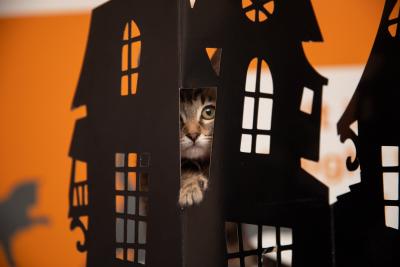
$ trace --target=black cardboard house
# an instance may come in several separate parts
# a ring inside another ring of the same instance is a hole
[[[323,41],[310,0],[260,0],[243,1],[223,0],[167,0],[148,1],[112,0],[93,10],[86,53],[72,108],[86,106],[87,116],[76,122],[70,153],[73,160],[70,191],[70,207],[71,229],[78,227],[84,232],[85,240],[77,245],[80,251],[87,251],[87,266],[214,267],[229,266],[266,266],[270,254],[275,254],[275,266],[285,266],[284,255],[289,255],[291,266],[333,266],[334,239],[332,210],[329,205],[328,188],[301,168],[300,158],[318,161],[322,92],[327,80],[315,71],[304,54],[302,42]],[[210,174],[210,187],[202,204],[182,210],[177,204],[180,184],[179,123],[179,89],[217,87],[217,109]],[[224,229],[227,222],[236,225],[238,249],[227,248]],[[207,51],[220,48],[221,54],[220,71],[213,69]],[[83,162],[87,165],[87,175],[84,181],[76,181],[76,165]],[[255,245],[249,249],[244,243],[243,233],[249,229],[254,229]],[[304,95],[311,96],[311,109],[302,109]],[[267,228],[274,242],[263,242]],[[87,228],[82,222],[83,217],[89,217]],[[256,261],[250,265],[249,257]],[[256,73],[250,73],[253,65]]]
[[[357,155],[355,160],[348,159],[347,163],[349,170],[354,170],[359,165],[361,169],[361,182],[352,186],[350,192],[338,198],[338,202],[334,204],[335,216],[336,262],[338,266],[400,266],[400,258],[398,253],[400,249],[399,216],[399,157],[400,133],[398,125],[400,124],[398,102],[400,98],[399,82],[400,72],[398,65],[400,61],[400,30],[398,26],[399,21],[400,1],[388,0],[385,5],[377,35],[370,56],[359,84],[346,110],[337,124],[338,132],[342,140],[351,139],[356,146]],[[356,121],[358,125],[358,133],[354,132],[351,127]],[[390,212],[394,215],[392,224],[389,218]]]

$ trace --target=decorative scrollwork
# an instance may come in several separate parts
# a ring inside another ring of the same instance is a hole
[[[349,171],[355,171],[359,166],[359,160],[357,148],[359,147],[358,140],[358,136],[348,127],[344,128],[338,128],[338,131],[340,136],[340,140],[343,144],[346,140],[349,140],[350,139],[354,144],[356,148],[356,154],[354,160],[349,156],[346,160],[346,166]]]
[[[80,220],[79,217],[74,217],[71,222],[70,226],[70,230],[74,230],[75,228],[79,228],[82,230],[84,237],[83,244],[81,241],[77,241],[77,247],[78,251],[83,252],[87,251],[87,230],[84,225]]]

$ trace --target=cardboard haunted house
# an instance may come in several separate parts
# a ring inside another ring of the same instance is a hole
[[[329,205],[328,188],[300,167],[302,157],[318,162],[319,154],[321,110],[323,86],[329,82],[310,65],[303,50],[302,42],[323,40],[310,0],[258,0],[177,0],[138,1],[128,0],[112,0],[93,10],[86,53],[72,108],[86,107],[87,115],[76,121],[70,152],[72,162],[69,215],[72,229],[79,228],[84,232],[84,240],[77,243],[78,251],[87,251],[87,266],[213,267],[230,266],[377,266],[386,260],[386,266],[400,266],[395,251],[399,247],[398,216],[399,142],[397,101],[400,93],[398,86],[400,47],[396,1],[387,1],[374,47],[359,86],[347,110],[338,124],[338,131],[343,141],[350,137],[357,146],[357,159],[361,167],[362,181],[333,206]],[[180,89],[214,88],[217,93],[216,115],[209,178],[209,187],[201,204],[182,209],[178,204],[181,165],[180,150]],[[385,183],[386,179],[395,179],[397,186],[387,199]],[[389,225],[385,217],[385,208],[397,213],[396,221]],[[382,154],[396,152],[395,162],[384,162]],[[359,126],[358,137],[349,127],[356,120]],[[217,67],[211,63],[214,50],[220,57]],[[353,170],[358,164],[348,159],[348,167]],[[83,166],[85,170],[83,175],[77,170]]]

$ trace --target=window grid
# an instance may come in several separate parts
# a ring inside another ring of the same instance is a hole
[[[271,100],[271,111],[264,116],[271,116],[263,119],[269,119],[269,124],[272,124],[272,120],[273,92],[262,92],[261,87],[261,80],[267,73],[262,73],[262,64],[265,69],[269,67],[264,60],[260,58],[254,58],[249,65],[249,69],[251,64],[255,59],[257,62],[256,69],[255,90],[247,84],[251,80],[247,77],[245,89],[244,100],[250,100],[252,108],[252,111],[246,110],[244,105],[242,124],[242,138],[240,151],[243,153],[270,154],[271,138],[271,126],[269,125],[269,130],[259,129],[261,119],[259,120],[260,101]],[[246,121],[247,117],[251,117],[251,123]],[[245,142],[250,143],[250,147],[246,148]],[[261,145],[257,150],[257,144]],[[250,114],[244,114],[248,112],[253,112]],[[249,77],[249,72],[248,70],[247,75]],[[261,138],[263,142],[259,142]]]
[[[135,22],[132,20],[125,25],[122,43],[122,49],[121,80],[121,96],[134,95],[136,94],[137,90],[138,77],[140,68],[139,69],[140,63],[141,37],[140,32]],[[132,47],[136,45],[139,51],[133,51]],[[133,62],[134,57],[138,62]],[[133,54],[136,52],[137,55]]]
[[[399,162],[400,154],[399,150],[399,146],[382,146],[382,178],[387,174],[396,174],[399,180],[400,169]],[[397,181],[397,194],[396,199],[390,199],[392,200],[385,199],[385,190],[383,192],[383,199],[386,225],[390,227],[395,228],[399,231],[400,221],[400,201],[399,197],[400,187],[400,181]],[[389,219],[390,215],[389,211],[391,207],[397,209],[397,217],[394,225],[392,225],[392,221]],[[390,154],[390,153],[384,151],[389,148],[394,149],[394,153]],[[385,180],[383,178],[383,188],[385,189]]]
[[[263,225],[259,224],[257,226],[257,249],[244,250],[243,229],[243,224],[239,223],[234,223],[237,228],[237,240],[239,244],[238,248],[239,251],[231,253],[227,249],[227,260],[231,260],[238,259],[240,263],[240,267],[250,267],[254,266],[252,265],[245,264],[245,258],[251,256],[257,256],[257,267],[263,267],[263,258],[268,254],[276,253],[276,267],[280,267],[284,266],[282,260],[282,253],[288,251],[292,252],[293,248],[293,244],[282,244],[281,235],[281,231],[282,227],[275,227],[275,234],[276,246],[263,246]],[[229,246],[228,242],[226,246]],[[229,267],[229,262],[227,266]]]
[[[148,180],[149,154],[143,153],[138,158],[136,153],[116,153],[115,158],[115,213],[116,225],[115,229],[116,235],[115,241],[116,251],[116,259],[128,262],[137,263],[145,265],[145,255],[147,239],[147,202],[141,200],[148,197]],[[132,203],[129,203],[129,196],[134,202],[134,208],[131,207]],[[122,219],[123,227],[121,230],[118,226]],[[132,227],[128,229],[128,224],[133,225],[134,230],[132,233]],[[123,198],[123,203],[117,200]],[[121,180],[121,175],[123,176]]]

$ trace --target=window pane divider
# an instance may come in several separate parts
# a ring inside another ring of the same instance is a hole
[[[400,206],[400,200],[384,200],[384,205],[387,206]]]
[[[269,135],[271,134],[271,130],[267,130],[251,129],[242,129],[242,133],[245,134],[249,134],[254,135],[258,134],[265,135]]]
[[[121,72],[122,74],[122,76],[135,74],[139,73],[140,69],[140,65],[139,67],[133,68],[131,68],[127,70],[125,70]]]
[[[122,43],[123,45],[130,44],[132,43],[141,41],[141,36],[137,36],[128,40],[123,40]]]

